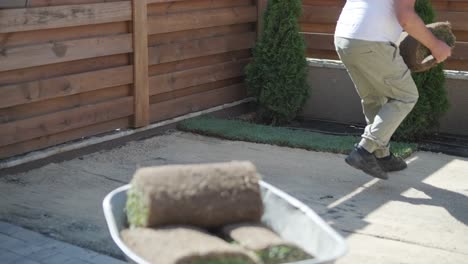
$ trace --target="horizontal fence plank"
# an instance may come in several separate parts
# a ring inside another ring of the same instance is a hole
[[[43,7],[16,9],[11,9],[0,10],[0,33],[37,30],[85,25],[123,21],[127,21],[131,20],[131,6],[129,1],[121,1],[119,2],[104,3],[81,5],[71,5],[47,7]]]
[[[444,62],[445,68],[451,70],[464,71],[468,71],[468,64],[466,60],[462,60],[450,59],[448,61]]]
[[[178,98],[176,99],[162,102],[151,105],[151,121],[155,122],[168,119],[189,113],[199,111],[220,105],[240,100],[246,97],[246,88],[244,84],[238,84],[222,88]]]
[[[169,73],[177,71],[182,71],[202,67],[209,66],[213,64],[226,63],[224,62],[236,61],[248,58],[252,56],[251,50],[247,49],[243,50],[235,51],[212,55],[194,58],[178,61],[160,64],[149,66],[149,75],[151,76]]]
[[[246,23],[242,24],[237,24],[233,25],[221,26],[199,29],[166,33],[151,35],[149,37],[149,46],[153,46],[165,44],[173,44],[179,42],[185,42],[198,39],[227,35],[240,33],[253,32],[254,28],[253,23]]]
[[[210,9],[231,7],[246,6],[252,6],[252,0],[215,0],[217,1],[209,0],[191,0],[189,1],[169,2],[165,3],[151,4],[148,7],[148,15],[166,15],[176,13],[205,10]]]
[[[466,60],[467,65],[468,63],[468,42],[457,42],[452,54],[451,58],[453,59],[460,60]]]
[[[123,118],[117,119],[88,126],[51,135],[47,135],[30,140],[18,143],[0,147],[0,159],[7,158],[16,155],[23,154],[28,152],[37,150],[74,140],[97,135],[119,129],[124,129],[129,127],[130,117],[125,117]]]
[[[134,83],[133,82],[132,66],[124,66],[120,67],[84,73],[60,77],[17,84],[4,86],[0,86],[0,108],[10,107],[16,105],[30,103],[43,100],[96,90],[111,87]]]
[[[119,2],[123,0],[28,0],[28,7],[36,7],[51,6],[72,5],[92,4],[106,2]],[[130,0],[126,0],[124,1],[128,1]]]
[[[74,27],[61,28],[42,30],[27,31],[23,32],[0,33],[0,42],[3,48],[26,45],[30,45],[75,39],[98,37],[109,35],[121,34],[128,33],[128,22],[117,22],[113,23],[109,23],[93,25],[89,25]]]
[[[324,6],[334,6],[343,7],[346,2],[346,0],[302,0],[302,4],[305,5]]]
[[[257,10],[255,6],[248,6],[246,7],[241,7],[225,8],[201,11],[197,11],[184,13],[180,13],[161,16],[149,16],[148,22],[149,28],[149,34],[155,34],[179,31],[203,28],[251,22],[256,22],[257,18]]]
[[[331,59],[329,60],[339,60],[338,53],[337,55],[336,51],[326,50],[316,49],[308,48],[306,51],[306,56],[310,58]]]
[[[301,32],[310,33],[325,33],[334,34],[334,33],[336,26],[334,23],[306,23],[304,22],[300,24],[301,30]]]
[[[173,2],[188,1],[186,0],[147,0],[148,4],[162,3]]]
[[[58,42],[28,46],[24,46],[4,49],[2,54],[0,54],[0,71],[5,71],[57,63],[96,57],[112,55],[132,52],[132,34],[116,35]]]
[[[449,70],[468,71],[468,42],[457,42],[454,49],[453,50],[452,55],[445,63],[445,68]]]
[[[304,34],[303,34],[306,44],[307,48],[326,50],[335,50],[334,43],[334,35],[332,34],[322,34],[310,33],[306,33]]]
[[[160,94],[155,95],[150,97],[151,104],[154,104],[175,99],[192,95],[206,92],[218,89],[229,86],[240,84],[244,82],[244,77],[234,77],[236,78],[227,79],[219,81],[203,84],[182,89],[172,91]]]
[[[451,24],[453,29],[456,30],[468,31],[468,23],[467,12],[449,12],[443,11],[441,12],[437,12],[437,21],[449,21]]]
[[[465,12],[468,11],[468,2],[464,0],[462,1],[442,1],[432,0],[433,7],[437,9],[439,11],[461,11]]]
[[[68,62],[59,63],[29,68],[25,68],[4,72],[0,72],[0,85],[5,85],[16,84],[20,82],[26,82],[37,81],[37,80],[53,78],[82,73],[99,70],[129,65],[130,61],[128,54],[117,54],[108,56],[98,57]]]
[[[300,22],[315,23],[336,23],[338,19],[342,9],[342,7],[324,6],[303,6],[303,13],[301,19],[300,17]]]
[[[460,42],[468,42],[468,31],[460,31],[454,30],[454,33],[456,37],[456,40]]]
[[[249,63],[250,59],[244,59],[244,60],[211,65],[209,66],[165,74],[154,76],[150,78],[150,95],[154,95],[194,86],[236,77],[243,76],[245,66]]]
[[[71,109],[118,99],[132,95],[131,85],[122,85],[88,92],[80,93],[68,96],[54,98],[52,99],[25,104],[18,105],[6,108],[0,108],[0,123],[7,123],[37,117]]]
[[[46,135],[53,134],[111,120],[128,116],[133,114],[133,97],[126,97],[117,100],[84,106],[37,117],[3,124],[0,124],[0,146],[8,145]]]
[[[256,37],[256,32],[250,32],[246,33],[224,36],[200,39],[181,43],[163,45],[151,47],[149,49],[150,65],[170,62],[211,55],[233,51],[242,50],[251,48],[255,45]]]

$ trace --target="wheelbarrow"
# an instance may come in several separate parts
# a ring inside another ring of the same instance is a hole
[[[260,184],[264,209],[264,213],[261,221],[269,227],[283,238],[296,244],[301,247],[315,258],[294,263],[301,264],[326,264],[333,263],[347,252],[347,246],[343,238],[320,218],[313,210],[301,202],[277,188],[261,180]],[[140,257],[124,244],[120,236],[120,231],[128,227],[125,209],[127,194],[130,185],[125,185],[109,193],[105,198],[103,202],[103,208],[106,221],[112,238],[115,243],[120,249],[130,263],[150,264]]]

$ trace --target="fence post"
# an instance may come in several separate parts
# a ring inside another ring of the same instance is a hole
[[[257,14],[258,12],[257,19],[257,39],[259,39],[260,38],[263,27],[263,19],[264,13],[268,4],[268,0],[257,0]]]
[[[141,127],[146,126],[150,123],[149,112],[149,88],[148,65],[148,41],[147,0],[132,0],[133,18],[133,38],[134,60],[134,118],[133,127]]]

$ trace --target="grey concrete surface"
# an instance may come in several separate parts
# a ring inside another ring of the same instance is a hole
[[[80,248],[70,244],[55,240],[35,232],[4,222],[0,221],[0,262],[4,264],[82,264],[123,264],[124,262],[95,252],[90,250]]]
[[[284,190],[306,203],[347,239],[350,249],[348,255],[339,260],[338,264],[362,263],[468,263],[468,159],[432,153],[418,152],[408,159],[409,167],[406,171],[390,174],[390,181],[379,181],[349,167],[343,161],[344,156],[327,153],[323,153],[251,143],[227,141],[179,132],[169,132],[165,135],[131,143],[121,147],[92,154],[57,164],[52,164],[24,173],[0,177],[0,219],[21,225],[74,244],[116,256],[120,255],[110,238],[102,215],[101,201],[109,191],[128,182],[137,167],[168,164],[182,164],[242,160],[252,160],[266,181]]]

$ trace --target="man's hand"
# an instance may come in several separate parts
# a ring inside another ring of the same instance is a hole
[[[452,50],[446,43],[440,40],[431,48],[430,48],[432,55],[436,60],[439,64],[440,63],[444,61],[449,57],[451,56]]]
[[[431,51],[432,55],[438,63],[442,62],[448,58],[451,54],[451,48],[447,44],[440,40],[435,37],[432,33],[426,26],[420,17],[419,17],[414,9],[415,1],[417,0],[395,0],[394,4],[397,17],[398,21],[406,32],[417,40],[425,46]]]

